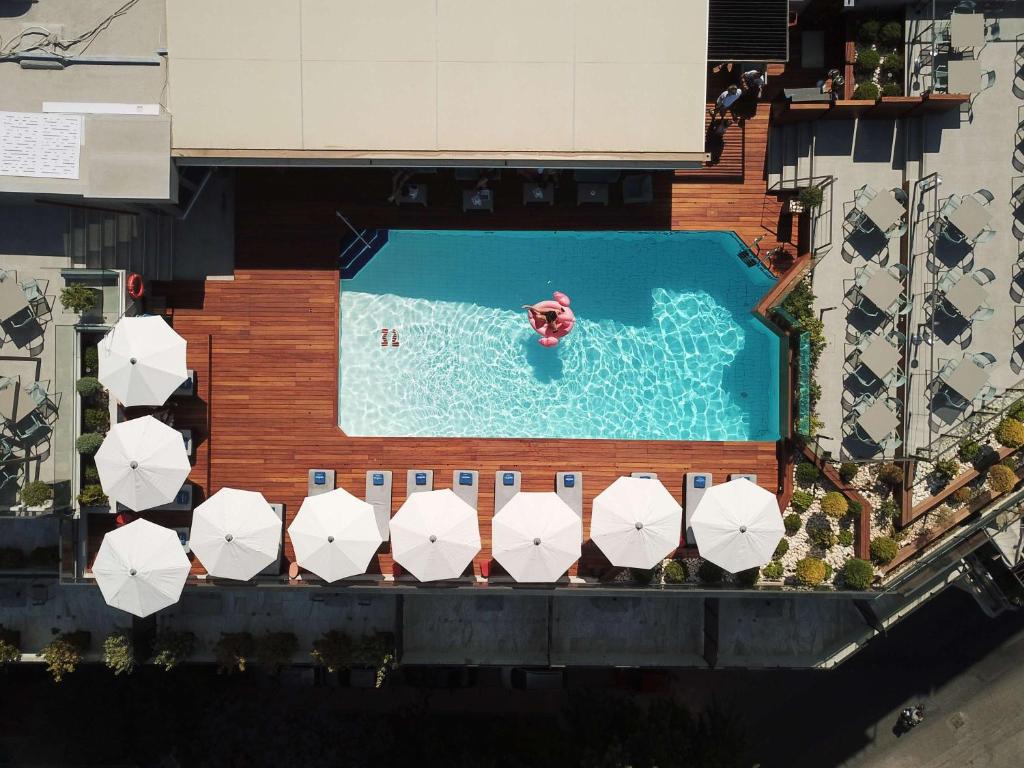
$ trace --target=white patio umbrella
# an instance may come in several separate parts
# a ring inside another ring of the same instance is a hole
[[[582,523],[580,517],[554,492],[519,492],[508,501],[492,519],[492,555],[517,582],[554,582],[563,576],[568,569],[581,556]]]
[[[707,489],[697,507],[690,522],[700,555],[732,573],[768,564],[785,531],[777,500],[774,495],[746,479],[741,478]]]
[[[282,522],[260,492],[223,488],[194,509],[190,538],[190,547],[211,576],[245,581],[252,578],[278,558],[281,541]]]
[[[619,477],[595,498],[591,523],[591,538],[614,566],[647,569],[653,568],[679,547],[682,522],[682,510],[680,505],[658,479]]]
[[[133,510],[139,511],[172,502],[190,471],[190,464],[181,433],[150,416],[143,417],[116,424],[110,429],[95,456],[95,461],[103,489],[106,494]]]
[[[176,532],[143,519],[137,519],[105,535],[93,565],[92,572],[107,604],[141,617],[145,617],[178,601],[190,569],[190,563]]]
[[[305,498],[296,517],[287,530],[293,544],[298,564],[328,582],[333,582],[350,576],[365,573],[371,559],[383,540],[377,525],[373,506],[357,498],[341,487],[327,493]]]
[[[98,344],[99,380],[122,404],[129,407],[146,405],[157,406],[163,405],[169,397],[187,378],[186,357],[186,341],[180,336],[159,316],[139,316],[135,317],[122,317]]]
[[[450,489],[413,493],[390,522],[392,552],[394,559],[420,581],[428,581],[458,578],[480,550],[481,544],[476,510],[460,498]]]

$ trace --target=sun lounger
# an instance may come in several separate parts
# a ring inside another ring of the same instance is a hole
[[[630,476],[634,478],[649,479],[658,479],[657,473],[651,472],[632,472]]]
[[[499,512],[503,507],[509,501],[521,490],[521,473],[518,471],[497,471],[495,474],[495,491],[494,495],[495,503],[495,513]]]
[[[269,503],[272,509],[279,518],[281,522],[281,533],[279,539],[278,555],[276,560],[267,566],[266,568],[259,572],[258,576],[279,576],[281,569],[282,548],[284,528],[284,505],[279,503]]]
[[[729,481],[740,479],[746,479],[755,484],[757,484],[757,475],[755,474],[733,473],[728,476]]]
[[[574,471],[570,472],[556,472],[555,492],[583,521],[583,476],[581,472]],[[585,539],[581,525],[581,541]]]
[[[433,470],[417,470],[413,469],[407,471],[407,495],[411,495],[416,492],[429,491],[433,490]]]
[[[691,547],[696,545],[691,526],[691,519],[705,491],[712,486],[712,475],[708,473],[691,472],[693,473],[686,473],[685,480],[684,506],[685,510],[685,545]]]
[[[310,469],[308,473],[307,492],[307,496],[313,496],[323,494],[335,489],[336,485],[335,471],[323,469]]]
[[[392,505],[392,471],[366,471],[365,500],[373,506],[378,529],[384,541],[388,541],[390,537],[389,528]]]
[[[187,369],[187,379],[175,389],[169,397],[175,398],[195,396],[196,376],[194,369]]]
[[[476,510],[478,507],[479,479],[479,475],[478,471],[472,470],[457,470],[453,471],[452,484],[452,489],[456,495]]]

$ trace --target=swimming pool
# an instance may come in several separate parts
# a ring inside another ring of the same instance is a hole
[[[779,436],[779,339],[750,312],[775,281],[759,267],[748,267],[738,256],[743,242],[729,232],[510,232],[394,230],[380,252],[353,278],[340,282],[339,426],[350,436],[597,438],[668,440],[776,440]],[[577,319],[574,331],[555,348],[541,347],[520,306],[549,298],[555,290],[568,294]]]

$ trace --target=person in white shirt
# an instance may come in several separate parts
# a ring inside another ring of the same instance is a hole
[[[716,106],[715,110],[717,114],[724,116],[727,111],[732,112],[735,104],[740,98],[742,94],[736,85],[730,85],[727,90],[722,92],[716,101]]]
[[[741,79],[741,84],[744,90],[752,93],[755,99],[760,98],[761,92],[765,84],[764,78],[761,72],[757,69],[753,69],[743,73]]]

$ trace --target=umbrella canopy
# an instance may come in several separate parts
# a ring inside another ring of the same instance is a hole
[[[383,540],[377,525],[373,505],[356,498],[341,487],[327,493],[305,498],[296,517],[288,529],[294,548],[298,564],[328,582],[332,582],[365,572],[371,559]]]
[[[98,345],[99,381],[125,406],[162,406],[169,397],[187,378],[186,357],[186,342],[159,316],[121,317]]]
[[[620,477],[595,498],[591,523],[591,538],[614,566],[647,569],[653,568],[679,547],[682,522],[682,508],[658,479]]]
[[[768,564],[784,532],[784,527],[777,500],[774,495],[746,479],[737,479],[708,489],[699,503],[691,519],[691,527],[702,557],[733,573]]]
[[[223,488],[194,509],[189,545],[211,576],[245,581],[252,578],[278,558],[281,539],[282,522],[259,492]]]
[[[131,509],[138,511],[172,502],[192,468],[180,433],[149,415],[114,425],[107,434],[94,458],[104,492]]]
[[[450,488],[412,494],[391,521],[390,527],[393,558],[420,581],[429,581],[456,578],[460,577],[480,549],[481,544],[476,510],[460,498]]]
[[[105,535],[93,565],[92,572],[107,604],[142,618],[178,602],[190,568],[190,563],[176,532],[143,519],[138,519]]]
[[[519,492],[501,508],[492,521],[492,544],[494,557],[517,582],[553,582],[560,579],[581,554],[582,523],[580,517],[554,492]]]

